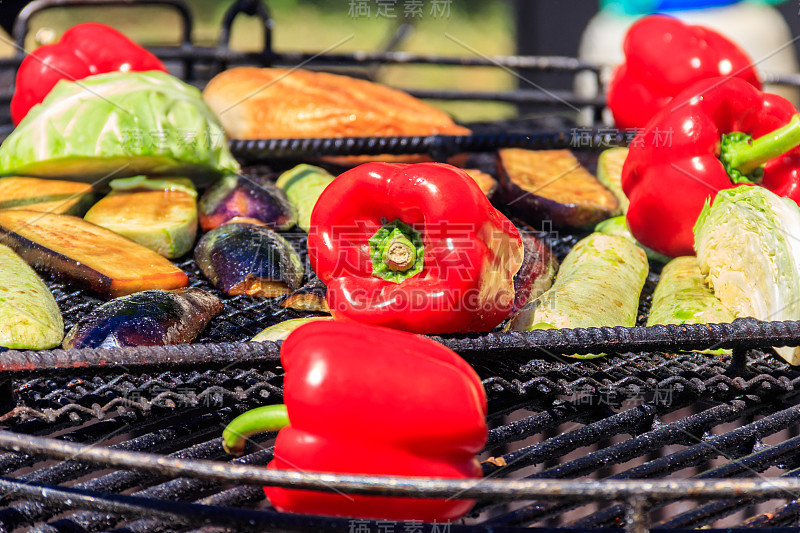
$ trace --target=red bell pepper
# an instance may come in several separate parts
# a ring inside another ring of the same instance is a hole
[[[622,187],[630,202],[627,221],[632,233],[639,242],[659,252],[673,257],[694,254],[692,229],[705,202],[713,199],[717,191],[742,184],[761,185],[779,195],[800,201],[800,126],[800,116],[792,104],[780,96],[761,92],[751,85],[737,78],[713,78],[698,82],[676,97],[633,139],[622,173]]]
[[[33,106],[41,102],[60,79],[75,81],[92,75],[116,71],[141,71],[158,70],[166,73],[166,69],[158,58],[111,27],[97,23],[83,23],[68,29],[57,43],[41,46],[26,56],[19,67],[16,78],[14,94],[11,103],[11,116],[15,125],[19,123]]]
[[[521,266],[523,251],[521,236],[511,222],[494,208],[473,180],[461,169],[441,163],[402,164],[368,163],[347,171],[326,187],[313,209],[308,245],[311,266],[327,287],[328,304],[334,318],[346,318],[418,333],[443,333],[491,330],[509,315],[514,299],[513,276]]]
[[[462,479],[481,478],[482,472],[475,456],[485,446],[487,437],[487,403],[481,381],[471,366],[449,349],[426,338],[386,328],[325,321],[300,326],[281,346],[281,362],[284,368],[284,406],[268,406],[245,413],[230,423],[222,436],[226,448],[232,452],[242,452],[247,435],[283,427],[276,438],[274,459],[268,469],[391,476]],[[458,518],[470,510],[474,501],[451,499],[424,499],[333,494],[313,491],[266,487],[265,492],[275,509],[289,512],[395,520],[443,521]]]
[[[608,91],[608,105],[612,112],[617,126],[623,128],[641,128],[677,94],[699,80],[722,76],[737,76],[761,90],[761,84],[750,58],[741,48],[713,30],[700,26],[687,25],[677,19],[663,15],[652,15],[640,19],[630,27],[624,41],[625,61],[614,70]]]

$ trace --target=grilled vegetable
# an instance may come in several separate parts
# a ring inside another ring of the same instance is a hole
[[[780,197],[763,187],[741,186],[719,191],[712,205],[706,204],[701,213],[694,228],[695,244],[699,268],[716,295],[737,317],[752,317],[762,320],[780,321],[800,319],[800,242],[797,238],[800,233],[800,209],[794,201]],[[780,347],[775,350],[792,365],[800,364],[800,350],[793,347]]]
[[[100,306],[79,321],[69,332],[63,342],[63,348],[105,348],[129,346],[149,346],[190,343],[201,333],[211,319],[223,309],[223,305],[217,297],[199,289],[190,288],[173,291],[149,290],[118,298]]]
[[[593,233],[577,243],[564,260],[552,288],[522,310],[512,319],[511,330],[527,330],[547,328],[582,328],[608,326],[634,326],[637,318],[639,298],[648,273],[648,264],[644,251],[626,238],[598,233]],[[575,356],[583,359],[590,356]]]
[[[86,220],[122,235],[168,258],[181,257],[191,250],[197,234],[197,216],[196,193],[190,179],[178,178],[170,180],[147,180],[144,176],[111,181],[112,192],[90,209],[85,216]]]
[[[276,230],[285,230],[296,224],[296,212],[286,197],[286,194],[266,177],[235,175],[231,174],[224,177],[206,191],[199,201],[199,218],[202,231],[210,231],[235,218],[248,218],[256,220]]]
[[[281,303],[281,307],[304,311],[309,311],[326,313],[330,313],[330,309],[327,302],[327,287],[315,276],[311,280],[302,287],[292,293]]]
[[[735,319],[733,312],[723,305],[714,294],[713,290],[703,283],[703,278],[694,256],[686,256],[673,259],[662,270],[659,282],[653,295],[653,300],[646,325],[665,324],[728,323]]]
[[[490,331],[509,316],[514,302],[513,277],[522,265],[523,247],[519,232],[507,218],[493,207],[476,184],[461,169],[441,163],[400,164],[368,163],[345,172],[323,191],[314,209],[308,243],[309,263],[326,287],[328,302],[333,316],[420,333],[445,333]]]
[[[496,179],[489,174],[485,173],[478,169],[465,169],[465,172],[471,177],[472,177],[487,197],[492,200],[498,188],[498,183]]]
[[[94,199],[92,185],[77,182],[57,180],[51,180],[23,177],[9,177],[0,179],[0,209],[18,209],[81,216],[90,206]]]
[[[547,220],[559,227],[590,229],[600,221],[610,217],[620,207],[616,197],[582,166],[568,150],[553,150],[535,151],[511,148],[498,151],[498,173],[504,200],[515,214],[527,222],[537,224]]]
[[[520,231],[524,249],[523,261],[520,269],[514,277],[514,284],[515,296],[512,314],[517,312],[524,306],[540,296],[551,287],[559,264],[548,246],[531,234]]]
[[[624,147],[615,147],[603,151],[600,155],[598,159],[597,177],[599,182],[611,191],[618,200],[618,207],[613,214],[614,216],[627,214],[629,202],[622,188],[621,182],[622,168],[628,154],[628,148]]]
[[[29,349],[36,350],[53,348],[60,344],[64,334],[64,325],[60,310],[51,292],[33,270],[10,248],[0,245],[0,346],[15,349]]]
[[[168,74],[158,71],[143,72],[118,72],[95,75],[76,82],[63,80],[54,87],[41,104],[33,108],[0,146],[0,168],[4,174],[68,178],[92,182],[108,176],[123,177],[142,175],[182,175],[197,180],[219,177],[223,171],[236,172],[239,166],[230,153],[218,120],[202,99],[199,91]]]
[[[743,184],[759,186],[800,203],[800,173],[797,168],[800,157],[800,114],[792,103],[777,95],[760,91],[739,77],[701,80],[677,95],[668,106],[659,111],[631,142],[630,151],[623,169],[622,185],[630,201],[627,219],[631,232],[641,243],[669,256],[694,255],[693,227],[705,203],[720,191]],[[665,132],[671,132],[668,143],[658,139]]]
[[[332,320],[332,317],[309,317],[307,318],[299,318],[286,320],[268,327],[256,335],[252,340],[254,342],[261,342],[285,340],[293,331],[303,325],[314,321],[323,320]]]
[[[756,64],[742,49],[726,37],[707,27],[686,24],[675,17],[660,15],[651,15],[639,19],[628,29],[620,51],[624,50],[626,60],[614,69],[608,88],[607,101],[617,126],[621,128],[631,128],[644,127],[657,112],[667,106],[672,98],[696,81],[721,76],[739,78],[760,89],[761,83],[755,68]]]
[[[297,211],[297,225],[307,233],[310,227],[311,212],[323,190],[336,178],[322,168],[305,164],[301,164],[282,174],[277,180],[276,185],[285,192],[289,201]]]
[[[12,248],[29,264],[38,269],[48,270],[56,276],[92,290],[105,297],[115,297],[149,289],[171,289],[185,287],[188,283],[187,275],[166,259],[146,248],[117,234],[76,217],[21,210],[0,211],[0,242]]]
[[[166,72],[166,68],[157,57],[116,30],[106,25],[91,22],[76,25],[64,32],[59,42],[40,46],[25,56],[17,72],[11,106],[11,115],[15,125],[19,123],[33,106],[41,102],[54,86],[62,79],[73,81],[82,79],[96,74],[120,70],[129,71],[143,71],[158,70]]]
[[[667,263],[672,259],[668,257],[644,246],[635,239],[628,228],[625,216],[618,216],[599,222],[594,231],[610,235],[615,235],[627,238],[642,248],[647,255],[648,259],[662,263]]]
[[[422,336],[351,322],[319,321],[301,326],[281,346],[281,362],[285,371],[283,405],[273,405],[252,410],[234,419],[223,431],[223,448],[232,453],[242,453],[247,435],[280,429],[269,469],[416,477],[442,477],[478,481],[483,472],[474,455],[487,445],[486,395],[480,379],[472,367],[451,350]],[[271,504],[281,512],[375,518],[387,520],[451,521],[465,514],[475,502],[457,499],[407,498],[355,495],[351,497],[304,490],[266,487],[265,492]],[[370,436],[354,438],[353,430]]]
[[[211,231],[202,237],[195,249],[194,258],[200,269],[213,285],[229,295],[245,294],[250,296],[273,297],[287,295],[301,286],[304,271],[302,261],[289,242],[275,232],[264,226],[240,222],[231,222]]]

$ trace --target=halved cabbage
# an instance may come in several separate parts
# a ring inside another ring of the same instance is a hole
[[[199,90],[166,73],[152,71],[148,72],[116,72],[92,76],[76,82],[61,80],[40,105],[35,106],[0,147],[0,174],[68,178],[92,182],[105,177],[121,177],[141,175],[182,175],[200,179],[219,176],[223,171],[236,172],[240,167],[229,151],[224,133],[217,118],[203,100]]]
[[[752,186],[740,186],[719,191],[712,205],[706,204],[694,227],[695,245],[699,267],[706,280],[722,303],[734,312],[737,317],[752,317],[762,320],[779,321],[800,319],[800,209],[794,201],[779,196],[762,187]],[[775,350],[792,365],[800,365],[800,350],[793,347],[780,347]]]

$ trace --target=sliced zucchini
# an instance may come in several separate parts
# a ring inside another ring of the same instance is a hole
[[[276,185],[285,192],[289,201],[297,211],[297,225],[305,231],[309,232],[311,214],[316,203],[325,188],[336,178],[322,168],[305,164],[301,164],[282,174],[277,180]]]
[[[183,256],[191,250],[197,235],[198,222],[197,195],[191,180],[184,178],[149,180],[136,177],[128,179],[115,180],[111,182],[112,192],[93,206],[85,216],[87,221],[124,236],[167,258],[175,258]]]

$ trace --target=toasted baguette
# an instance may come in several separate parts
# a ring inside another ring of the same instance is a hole
[[[239,139],[298,138],[370,136],[451,135],[462,135],[471,133],[468,129],[455,124],[447,114],[405,93],[374,83],[345,76],[307,71],[270,68],[239,67],[225,71],[211,80],[203,93],[204,99],[219,117],[228,136]]]

